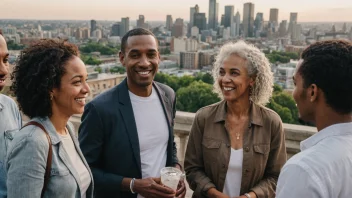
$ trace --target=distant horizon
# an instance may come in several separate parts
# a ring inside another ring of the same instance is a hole
[[[168,14],[172,15],[174,20],[182,17],[185,21],[189,21],[190,15],[190,8],[198,4],[200,13],[205,13],[208,19],[209,0],[178,0],[174,1],[154,0],[129,0],[125,1],[107,0],[94,1],[78,0],[49,0],[3,0],[0,4],[4,8],[0,14],[1,19],[40,20],[87,20],[88,18],[103,21],[120,21],[122,17],[130,17],[130,19],[136,20],[140,14],[144,15],[146,21],[165,21]],[[235,14],[238,10],[241,15],[241,22],[243,15],[243,3],[251,2],[255,5],[254,12],[254,18],[257,12],[264,13],[264,20],[268,22],[269,16],[269,9],[274,8],[279,9],[279,23],[283,20],[289,20],[290,12],[298,12],[298,22],[339,22],[352,21],[352,1],[348,0],[336,0],[332,1],[328,0],[288,0],[284,1],[280,0],[254,0],[250,1],[246,0],[238,0],[235,2],[232,0],[216,0],[219,4],[219,13],[218,17],[219,21],[226,5],[233,5]]]
[[[118,22],[121,20],[106,20],[92,19],[86,19],[88,20],[82,19],[25,19],[17,18],[19,19],[11,18],[2,18],[4,19],[0,19],[0,21],[13,20],[30,21],[85,21],[89,22],[92,20],[94,20],[98,22],[100,21],[109,22]],[[298,21],[298,25],[300,23],[352,23],[352,19],[351,21]],[[147,21],[147,20],[144,22],[166,22],[166,20],[157,20]],[[131,21],[135,22],[138,21],[136,20],[138,19],[134,20],[130,18],[130,23]],[[184,22],[189,22],[188,20],[184,20]],[[267,22],[267,20],[263,21],[266,22]]]

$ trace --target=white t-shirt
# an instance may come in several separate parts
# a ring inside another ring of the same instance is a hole
[[[91,182],[91,178],[89,173],[81,158],[77,152],[74,145],[73,141],[69,133],[65,135],[60,135],[63,146],[65,150],[68,154],[73,166],[76,170],[79,176],[81,183],[81,190],[80,188],[81,196],[82,198],[86,198],[86,192]]]
[[[230,160],[224,186],[223,193],[231,197],[238,197],[240,194],[242,177],[242,173],[243,153],[243,149],[240,149],[236,150],[232,148],[231,149],[231,153]]]
[[[160,177],[160,170],[166,166],[167,153],[167,149],[169,136],[169,132],[166,117],[160,100],[155,89],[153,87],[151,95],[148,97],[141,97],[129,92],[129,96],[130,96],[137,128],[139,141],[142,173],[142,178],[155,177]],[[143,196],[138,195],[139,198]]]

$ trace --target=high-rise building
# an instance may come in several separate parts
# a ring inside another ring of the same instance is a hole
[[[345,33],[347,32],[347,27],[345,22],[343,25],[342,32]]]
[[[270,9],[269,24],[270,24],[272,28],[276,28],[277,27],[279,23],[278,22],[278,16],[279,10],[276,8],[272,8]]]
[[[191,29],[191,36],[194,37],[198,38],[199,34],[199,28],[197,26],[193,26]]]
[[[209,13],[208,19],[209,23],[208,21],[208,29],[212,29],[215,30],[217,28],[218,24],[218,5],[217,0],[209,0],[209,10],[208,15]]]
[[[197,3],[195,6],[196,7],[191,7],[190,10],[190,27],[193,27],[194,25],[194,14],[199,13],[199,7]]]
[[[352,28],[351,26],[349,33],[349,38],[352,42]]]
[[[173,26],[172,36],[177,37],[175,38],[180,37],[186,36],[185,35],[184,20],[180,18],[177,18]]]
[[[224,23],[224,27],[231,27],[231,25],[234,21],[233,22],[234,14],[234,6],[225,6],[225,14]]]
[[[186,69],[198,69],[199,64],[198,63],[198,52],[180,52],[180,67]]]
[[[166,22],[166,28],[168,31],[172,31],[173,23],[173,19],[171,15],[167,15]]]
[[[224,26],[225,17],[224,13],[222,16],[221,14],[220,22],[220,26]]]
[[[120,23],[116,23],[114,24],[113,24],[111,32],[111,36],[120,36],[121,24]]]
[[[200,31],[205,30],[206,30],[206,17],[205,13],[195,13],[194,16],[194,26],[198,27],[198,28]]]
[[[291,40],[294,41],[300,41],[301,39],[302,26],[299,24],[295,24],[297,23],[293,24],[292,29]]]
[[[264,20],[263,13],[259,12],[256,15],[256,17],[254,23],[254,28],[255,36],[258,37],[259,37],[260,32],[262,32],[264,28]]]
[[[82,39],[83,35],[82,37],[83,32],[82,34],[82,29],[81,28],[77,28],[75,32],[75,38],[79,40],[80,39]]]
[[[283,20],[280,24],[279,29],[279,35],[280,37],[284,37],[287,33],[287,20]]]
[[[139,15],[137,22],[137,27],[142,28],[146,27],[145,26],[144,23],[145,25],[145,19],[144,15]]]
[[[288,34],[289,32],[292,36],[292,28],[294,24],[297,24],[298,20],[298,13],[290,13],[289,25],[288,30]]]
[[[254,4],[252,3],[246,3],[244,4],[243,13],[243,33],[244,37],[253,37],[254,29]]]
[[[121,39],[130,29],[129,30],[130,24],[129,17],[124,17],[126,18],[121,18],[120,34]]]
[[[90,30],[91,30],[90,34],[92,35],[92,32],[96,30],[97,28],[96,23],[98,23],[94,20],[91,20],[90,25],[91,23],[91,27]]]
[[[232,29],[234,29],[234,35],[232,36],[239,36],[240,34],[240,29],[241,17],[239,12],[237,10],[237,12],[234,18],[234,21]]]
[[[96,31],[93,31],[93,33],[92,37],[94,37],[98,39],[101,39],[102,37],[102,30],[98,29],[94,30]],[[82,36],[83,38],[83,34],[82,32]]]
[[[88,28],[84,28],[82,32],[82,35],[83,39],[89,39],[90,37],[90,29]]]

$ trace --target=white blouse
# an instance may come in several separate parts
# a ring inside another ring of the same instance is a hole
[[[231,153],[230,160],[227,172],[224,186],[223,193],[231,197],[236,197],[240,195],[241,183],[242,177],[242,173],[243,153],[243,148],[236,150],[232,148],[231,149]]]

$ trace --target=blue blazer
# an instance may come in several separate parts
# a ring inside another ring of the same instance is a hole
[[[142,178],[140,152],[137,129],[127,85],[127,78],[117,86],[101,94],[86,105],[82,118],[82,122],[79,129],[79,139],[81,149],[92,171],[95,184],[95,194],[97,198],[110,197],[134,198],[138,196],[127,191],[121,191],[121,184],[124,177],[135,178]],[[173,127],[174,123],[176,98],[174,91],[169,87],[157,82],[153,82],[153,86],[157,92],[162,105],[168,122],[169,134],[169,138],[167,150],[167,159],[166,166],[173,166],[178,163],[176,146],[174,142]]]

